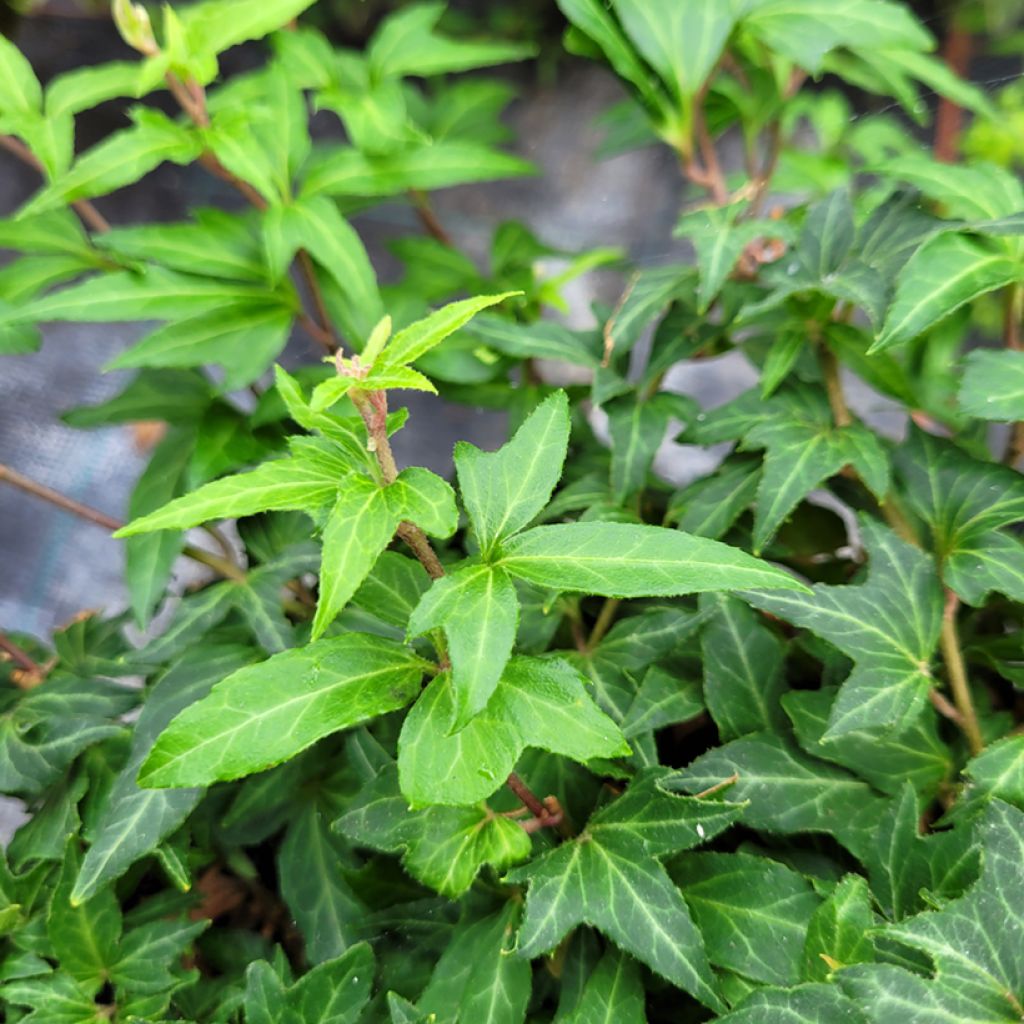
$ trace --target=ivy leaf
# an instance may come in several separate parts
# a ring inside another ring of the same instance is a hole
[[[331,833],[329,822],[331,811],[316,799],[306,800],[289,823],[278,854],[277,865],[281,894],[305,940],[306,955],[315,965],[330,961],[354,946],[363,933],[366,909],[343,876],[343,865],[352,859],[343,842]]]
[[[701,654],[704,672],[704,698],[723,741],[761,730],[779,730],[785,721],[778,701],[785,689],[783,670],[783,647],[779,639],[740,600],[724,595],[709,595],[700,599],[700,608],[712,614],[701,635]]]
[[[976,460],[951,443],[933,437],[914,427],[895,456],[896,469],[905,483],[910,504],[929,526],[944,582],[969,604],[980,606],[992,589],[1018,600],[1024,599],[1024,547],[1016,537],[999,529],[1024,519],[1024,478],[1008,467]]]
[[[830,896],[814,911],[810,919],[803,951],[803,979],[812,982],[826,982],[834,970],[857,963],[869,963],[875,961],[875,949],[869,934],[875,923],[871,905],[871,895],[864,877],[850,874],[843,877]]]
[[[980,296],[1024,279],[1024,266],[978,240],[961,234],[941,234],[927,242],[911,257],[897,279],[895,295],[882,331],[870,351],[875,352],[906,342],[920,335],[962,306]]]
[[[166,791],[141,789],[135,778],[158,735],[181,710],[205,696],[214,684],[252,659],[250,648],[198,646],[189,652],[161,678],[148,697],[135,727],[129,759],[117,777],[91,829],[91,840],[70,894],[72,904],[81,904],[123,873],[134,863],[151,852],[182,824],[201,798],[203,792],[195,788]]]
[[[641,973],[638,965],[634,959],[610,947],[587,979],[580,999],[570,1013],[555,1018],[557,1024],[598,1024],[602,1021],[620,1024],[646,1024],[645,995]]]
[[[210,695],[181,712],[161,734],[139,772],[139,783],[150,788],[203,785],[260,771],[292,757],[322,737],[406,705],[416,695],[425,663],[395,642],[365,634],[349,633],[278,654],[259,664],[238,670],[216,685]]]
[[[967,355],[964,375],[959,394],[960,405],[965,413],[982,419],[1013,422],[1024,419],[1024,353],[1010,350],[1000,351],[978,349]]]
[[[867,581],[857,586],[816,585],[810,595],[743,595],[756,607],[807,628],[832,644],[855,661],[853,671],[844,683],[830,715],[829,726],[822,739],[826,742],[849,732],[871,730],[882,732],[902,729],[920,712],[934,683],[929,664],[939,638],[943,603],[942,590],[930,558],[874,521],[863,518],[860,523],[871,562]]]
[[[884,912],[893,920],[898,921],[927,906],[923,894],[931,894],[928,902],[957,896],[977,875],[977,850],[971,830],[959,828],[922,837],[919,833],[919,804],[912,786],[905,782],[897,797],[876,819],[874,842],[866,848],[863,860],[868,869],[873,895]]]
[[[646,732],[695,718],[705,708],[699,685],[694,682],[681,679],[655,665],[648,669],[632,703],[621,724],[624,736],[628,739]]]
[[[78,984],[91,994],[98,992],[118,960],[118,948],[122,927],[122,918],[118,901],[112,890],[106,890],[79,904],[72,904],[70,897],[80,865],[76,839],[68,839],[64,862],[56,882],[46,924],[50,944],[63,970],[73,977]]]
[[[1013,1021],[1020,1016],[1020,1001],[1024,993],[1024,968],[1017,939],[1024,928],[1024,910],[1019,883],[1020,866],[1024,852],[1024,813],[1000,801],[992,801],[978,825],[976,835],[983,852],[981,877],[964,895],[945,904],[940,910],[921,913],[887,929],[887,935],[930,956],[936,967],[934,978],[922,979],[903,970],[864,965],[842,974],[842,985],[880,1019],[892,1004],[917,999],[920,1005],[932,1011],[934,1020]]]
[[[727,533],[739,517],[754,501],[760,480],[760,459],[748,456],[735,456],[726,459],[716,472],[685,487],[674,495],[669,510],[666,514],[666,522],[677,521],[679,528],[685,532],[718,540]]]
[[[501,569],[482,564],[463,568],[433,583],[413,612],[408,627],[410,636],[422,635],[437,627],[444,630],[448,643],[455,712],[453,730],[461,729],[486,706],[511,655],[519,621],[519,602],[511,578]]]
[[[678,396],[662,393],[645,400],[627,396],[605,406],[609,419],[609,428],[612,444],[611,477],[612,492],[615,500],[621,502],[646,484],[653,460],[666,435],[671,418],[678,408]]]
[[[742,448],[765,448],[764,466],[757,492],[753,545],[756,552],[762,550],[798,503],[825,480],[852,464],[878,499],[884,498],[889,488],[889,460],[883,447],[872,432],[858,422],[845,427],[835,427],[826,396],[807,387],[787,388],[766,403],[755,389],[707,415],[692,433],[702,444],[742,438]]]
[[[741,818],[746,825],[773,834],[790,834],[808,832],[828,832],[857,856],[862,856],[874,839],[874,830],[886,803],[869,785],[846,771],[809,757],[777,735],[761,733],[746,736],[711,750],[691,763],[678,781],[677,787],[687,792],[699,793],[738,777],[730,791],[732,799],[748,802]]]
[[[615,724],[593,703],[578,672],[560,660],[520,656],[512,658],[486,707],[461,730],[449,736],[447,729],[454,716],[454,692],[448,674],[437,677],[426,689],[406,718],[398,745],[398,764],[402,792],[413,807],[436,804],[467,805],[486,798],[505,780],[526,746],[539,747],[578,761],[629,754],[629,748]]]
[[[21,1019],[28,1024],[95,1024],[97,1005],[92,995],[84,989],[68,973],[56,972],[44,976],[23,978],[8,982],[0,990],[6,1002],[16,1006],[31,1007],[33,1011]]]
[[[1024,811],[1024,734],[1009,735],[990,745],[980,754],[968,761],[963,771],[968,783],[958,805],[976,807],[979,803],[998,798]]]
[[[362,790],[334,826],[355,844],[394,853],[402,851],[402,865],[415,878],[447,897],[455,899],[467,891],[483,866],[488,865],[498,871],[530,858],[531,838],[517,822],[495,813],[485,806],[458,807],[431,807],[419,812],[410,812],[399,787],[397,766],[390,765]]]
[[[487,1021],[496,1024],[523,1024],[531,994],[532,972],[529,963],[510,954],[510,945],[519,913],[519,905],[510,900],[503,910],[484,918],[457,926],[454,935],[438,961],[430,981],[418,1002],[418,1008],[437,1024],[455,1024],[460,1021]]]
[[[952,756],[948,745],[939,734],[937,713],[927,709],[904,730],[879,735],[868,731],[852,731],[823,742],[837,694],[836,687],[826,686],[814,691],[792,691],[782,695],[781,701],[801,747],[812,756],[841,765],[863,778],[882,793],[897,794],[908,780],[922,796],[931,797],[952,772]]]
[[[791,985],[800,980],[803,949],[810,921],[820,902],[810,883],[796,872],[767,858],[741,853],[688,853],[672,859],[667,866],[671,878],[679,888],[702,935],[710,963],[766,984]]]
[[[838,1020],[846,1024],[869,1024],[854,1001],[846,997],[834,985],[808,984],[792,988],[755,990],[732,1012],[719,1018],[720,1024],[835,1024]]]
[[[518,956],[534,957],[556,946],[569,929],[586,922],[604,932],[620,947],[714,1010],[724,1009],[702,940],[679,893],[656,858],[697,845],[720,832],[740,816],[741,806],[671,794],[662,784],[672,773],[655,767],[639,774],[625,795],[594,815],[580,836],[507,875],[509,883],[529,883],[525,914],[517,945]]]
[[[557,391],[537,407],[518,429],[512,439],[494,453],[484,452],[465,442],[456,443],[454,457],[462,497],[481,548],[486,556],[496,544],[526,527],[548,503],[561,475],[568,445],[570,429],[568,401],[564,391]]]
[[[591,522],[534,527],[503,544],[500,564],[514,576],[551,589],[625,598],[647,596],[669,596],[704,591],[758,587],[801,590],[805,587],[788,574],[725,544],[654,526]]]

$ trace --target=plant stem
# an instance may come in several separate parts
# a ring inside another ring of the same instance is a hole
[[[586,643],[586,648],[588,652],[592,651],[606,634],[613,621],[621,603],[621,598],[607,598],[600,611]]]
[[[936,160],[948,163],[956,162],[963,121],[963,109],[956,101],[945,95],[940,97],[935,123],[934,154]],[[943,43],[941,56],[953,76],[962,79],[967,76],[973,43],[971,34],[954,19]]]
[[[97,233],[104,233],[110,230],[111,225],[88,200],[78,200],[71,203],[76,212],[88,228]],[[30,166],[41,174],[45,175],[45,169],[28,147],[23,144],[20,140],[10,135],[0,134],[0,146],[6,149],[23,162]]]
[[[961,726],[972,754],[977,755],[985,748],[968,681],[956,624],[956,613],[959,606],[959,597],[947,587],[945,605],[943,613],[941,635],[941,646],[955,706],[962,719]]]
[[[0,482],[6,482],[19,489],[111,532],[119,529],[125,524],[118,519],[75,500],[0,463]],[[232,562],[213,553],[191,545],[185,545],[182,552],[185,556],[214,570],[221,575],[237,582],[244,582],[246,577],[245,571]]]
[[[420,221],[432,237],[446,246],[456,248],[454,241],[437,216],[427,195],[421,189],[411,189],[409,193]]]
[[[1024,319],[1024,286],[1015,283],[1006,290],[1004,300],[1003,340],[1006,348],[1012,351],[1021,351],[1024,347],[1022,340],[1022,319]],[[1012,467],[1024,456],[1024,421],[1017,421],[1012,424],[1003,459],[1005,464]]]
[[[820,340],[816,342],[818,360],[826,388],[828,399],[835,425],[840,428],[849,427],[854,421],[846,402],[839,371],[839,365],[835,355],[827,345]]]

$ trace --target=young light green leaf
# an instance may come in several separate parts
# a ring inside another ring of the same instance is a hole
[[[398,367],[411,363],[438,345],[446,338],[470,321],[477,312],[501,302],[519,292],[506,292],[501,294],[472,298],[450,303],[398,332],[388,341],[378,361],[382,368]]]
[[[586,691],[582,677],[564,661],[519,656],[510,660],[485,709],[457,733],[449,736],[449,727],[455,715],[455,697],[449,676],[439,676],[426,689],[405,720],[399,741],[398,765],[402,792],[412,806],[472,804],[491,795],[511,772],[525,747],[536,746],[581,762],[595,757],[614,757],[628,754],[629,748],[615,724],[594,704]]]
[[[1024,352],[1010,350],[996,351],[984,349],[977,349],[967,355],[964,375],[959,393],[960,406],[966,414],[987,420],[1016,421],[1024,419]]]
[[[807,628],[829,641],[854,660],[854,668],[839,692],[824,741],[858,730],[891,731],[905,728],[923,707],[934,681],[930,666],[940,632],[943,602],[941,586],[930,558],[876,522],[865,518],[860,521],[870,559],[870,574],[867,582],[856,586],[815,585],[811,594],[771,595],[760,593],[743,596],[756,607]]]
[[[512,580],[502,569],[481,564],[464,568],[433,583],[413,612],[408,624],[409,636],[423,635],[435,628],[442,628],[447,636],[455,710],[454,730],[461,729],[486,706],[500,679],[513,648],[519,619],[519,603]]]
[[[425,77],[525,59],[534,53],[533,46],[510,43],[489,43],[472,40],[453,40],[437,34],[434,29],[444,10],[444,3],[415,3],[394,12],[381,23],[368,48],[367,58],[371,74],[383,78],[415,75]]]
[[[462,497],[482,550],[486,555],[502,540],[522,530],[547,504],[561,475],[569,440],[570,426],[567,396],[559,390],[538,406],[518,429],[512,439],[496,452],[487,453],[465,442],[456,443],[454,457]]]
[[[417,692],[424,668],[424,662],[395,642],[364,634],[349,633],[273,656],[265,662],[236,671],[216,686],[209,696],[180,713],[162,733],[140,770],[139,783],[148,787],[193,786],[239,777],[268,768],[297,754],[322,737],[406,705]]]
[[[336,464],[326,458],[317,458],[314,449],[303,449],[296,457],[265,462],[252,471],[223,478],[207,484],[195,491],[174,500],[160,509],[128,524],[115,533],[116,538],[165,529],[185,529],[216,519],[246,516],[271,509],[310,511],[326,505],[334,499],[342,477]]]
[[[850,874],[844,877],[830,896],[816,909],[809,922],[803,953],[803,980],[812,982],[828,980],[833,971],[857,963],[869,963],[875,960],[874,945],[869,934],[875,922],[871,906],[871,895],[866,881],[862,876]]]
[[[334,826],[355,844],[389,852],[403,851],[402,864],[412,876],[447,897],[456,899],[469,889],[480,870],[487,864],[498,872],[530,857],[531,838],[517,822],[496,814],[487,807],[475,806],[461,808],[431,807],[419,812],[411,812],[399,788],[397,767],[390,766],[365,787]]]
[[[10,39],[5,36],[0,36],[0,115],[21,114],[35,114],[41,112],[42,90],[29,62]]]
[[[740,589],[750,586],[799,591],[807,589],[789,574],[725,544],[654,526],[592,522],[534,527],[504,543],[499,564],[514,576],[551,589],[618,597],[669,596],[702,591]]]
[[[194,4],[182,10],[181,19],[189,41],[196,52],[219,53],[240,43],[261,38],[276,30],[284,27],[312,4],[315,0],[236,0],[228,5],[213,1]]]
[[[925,243],[908,262],[897,279],[895,295],[883,328],[871,351],[879,351],[912,340],[967,303],[987,293],[1024,280],[1024,266],[977,240],[962,234],[941,234]]]
[[[330,147],[315,151],[309,163],[303,191],[304,196],[320,195],[377,197],[400,194],[410,189],[433,190],[459,184],[534,174],[533,164],[477,143],[458,140],[448,140],[404,149],[400,152],[374,157],[350,147]]]

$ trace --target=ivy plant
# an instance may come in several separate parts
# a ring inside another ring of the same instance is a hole
[[[0,142],[41,174],[38,192],[0,223],[0,354],[31,357],[50,321],[145,324],[107,368],[128,373],[113,399],[65,412],[70,427],[162,424],[122,519],[91,508],[1,465],[0,480],[124,539],[126,609],[84,614],[48,638],[0,632],[0,791],[27,811],[0,858],[0,1005],[11,1024],[571,1024],[722,1021],[726,1024],[1007,1024],[1024,1018],[1024,653],[1024,481],[1024,190],[1012,171],[976,156],[997,111],[938,56],[932,32],[895,0],[743,0],[557,0],[567,53],[600,62],[621,80],[625,98],[602,115],[604,155],[647,144],[671,148],[685,186],[678,262],[634,267],[616,246],[565,253],[514,221],[496,227],[486,259],[470,259],[433,209],[431,191],[537,172],[506,148],[507,81],[466,72],[534,57],[532,45],[482,38],[434,2],[396,5],[361,49],[339,47],[304,17],[313,0],[209,0],[160,10],[114,0],[113,22],[138,59],[73,69],[43,84],[12,41],[0,38]],[[405,390],[506,414],[509,440],[493,450],[459,441],[448,476],[395,458],[396,433],[431,439],[430,414],[402,407]],[[219,178],[224,201],[176,223],[126,223],[116,193],[169,161]],[[377,203],[406,204],[422,226],[392,243],[401,271],[382,279],[353,220]],[[620,272],[618,299],[594,302],[589,328],[566,327],[567,284],[598,267]],[[936,155],[923,141],[930,95],[978,118],[963,162],[947,127]],[[741,368],[754,387],[713,404],[677,383],[695,366]],[[124,126],[88,149],[76,146],[76,117],[108,100],[123,105]],[[225,77],[221,54],[244,43],[251,70]],[[854,117],[851,96],[881,95],[883,112]],[[201,566],[195,586],[176,582],[180,558]],[[687,479],[668,483],[673,452]]]

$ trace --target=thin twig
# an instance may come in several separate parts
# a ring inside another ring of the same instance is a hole
[[[839,365],[835,355],[825,343],[818,341],[817,350],[819,366],[825,383],[828,399],[835,425],[840,428],[849,427],[854,422],[846,401],[839,372]]]
[[[603,354],[601,366],[605,368],[609,367],[615,346],[614,329],[616,322],[639,279],[640,271],[635,271],[630,277],[603,329]]]
[[[40,684],[45,678],[45,670],[19,646],[12,641],[4,634],[0,632],[0,651],[4,652],[18,667],[11,675],[11,681],[21,689],[31,689]]]
[[[0,463],[0,482],[6,482],[19,489],[111,532],[119,529],[125,524],[118,519],[75,500]],[[191,545],[186,545],[182,552],[185,556],[214,570],[224,577],[243,583],[246,578],[245,571],[232,562],[213,553]]]
[[[963,108],[947,94],[940,97],[935,122],[935,133],[933,151],[936,160],[952,164],[957,158],[964,117]],[[951,74],[960,80],[967,77],[973,44],[972,35],[954,20],[945,38],[941,55]]]
[[[437,216],[427,195],[421,189],[411,189],[409,193],[420,221],[432,237],[446,246],[455,249],[455,243],[452,237],[445,228]]]
[[[940,638],[941,647],[948,674],[948,679],[956,708],[963,720],[961,726],[972,754],[977,755],[985,748],[970,689],[956,625],[956,613],[959,606],[959,599],[955,592],[947,588]]]
[[[111,225],[88,200],[82,200],[73,201],[71,205],[88,228],[97,233],[104,233],[110,230]],[[45,176],[45,169],[28,147],[15,137],[0,133],[0,147],[6,149],[23,162]]]
[[[600,611],[586,643],[586,648],[588,652],[593,650],[605,635],[613,622],[622,600],[618,598],[607,598]]]
[[[738,782],[740,777],[738,773],[733,774],[699,793],[693,794],[696,799],[705,798]]]

